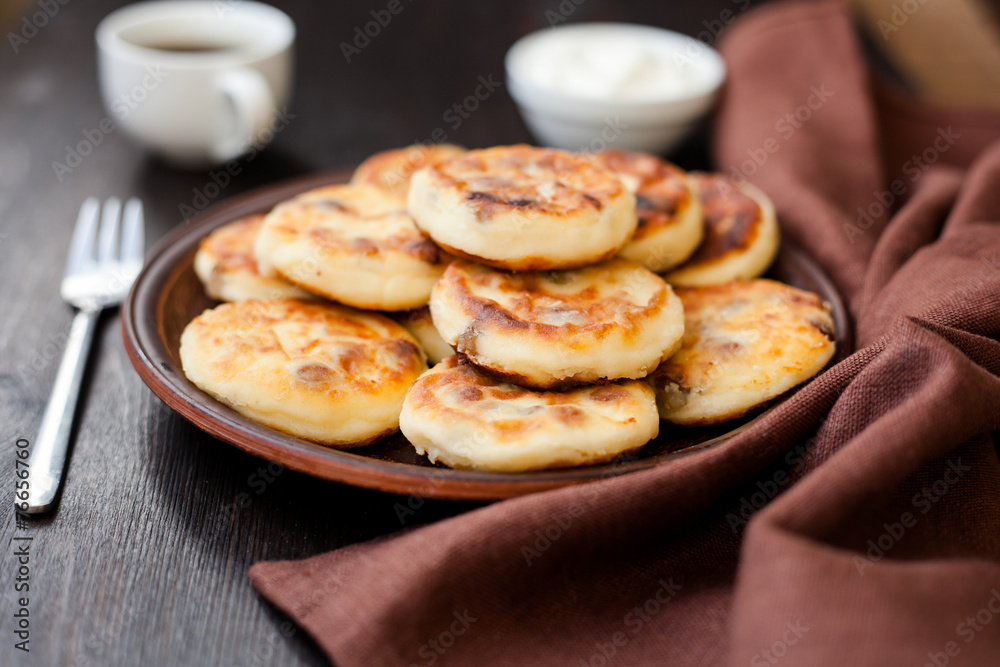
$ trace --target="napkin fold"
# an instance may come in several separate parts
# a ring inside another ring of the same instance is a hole
[[[249,573],[257,589],[313,636],[332,661],[341,667],[395,665],[811,665],[995,665],[1000,654],[1000,464],[989,434],[1000,426],[1000,116],[929,109],[872,86],[847,9],[840,1],[770,4],[745,16],[728,31],[720,47],[729,67],[729,84],[716,120],[713,151],[717,169],[760,186],[775,202],[786,240],[803,248],[832,276],[855,318],[857,351],[771,411],[747,431],[717,447],[658,468],[497,503],[402,534],[298,561],[257,563]]]

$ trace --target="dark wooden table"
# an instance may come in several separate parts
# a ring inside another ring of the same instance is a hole
[[[77,210],[86,196],[138,196],[145,202],[149,245],[183,221],[182,210],[208,182],[207,173],[180,172],[161,165],[118,133],[105,134],[81,164],[59,179],[53,166],[109,116],[99,101],[93,32],[100,18],[123,3],[116,0],[49,1],[58,11],[34,32],[18,17],[2,31],[31,36],[15,50],[8,35],[0,47],[0,419],[4,429],[0,453],[3,484],[0,496],[0,665],[45,665],[323,665],[326,659],[312,641],[255,593],[245,573],[260,560],[302,558],[465,511],[474,505],[429,500],[402,522],[396,509],[406,498],[318,480],[291,471],[269,472],[266,463],[209,437],[167,409],[138,378],[124,352],[117,311],[102,318],[84,387],[63,494],[56,512],[18,524],[12,508],[16,440],[34,440],[73,314],[58,298],[62,269]],[[298,2],[277,2],[298,25],[296,84],[289,125],[221,193],[216,201],[274,181],[322,169],[354,164],[374,151],[428,139],[439,126],[451,141],[474,147],[531,140],[504,88],[497,91],[456,128],[442,115],[474,90],[479,76],[503,80],[503,53],[518,36],[548,25],[550,17],[573,7],[569,20],[629,21],[665,26],[691,34],[724,27],[723,19],[739,14],[745,0],[614,2],[605,0],[551,0],[544,2],[412,2],[348,65],[338,46],[386,2]],[[14,617],[20,597],[29,598],[30,654],[15,649]],[[30,537],[28,591],[17,591],[17,537]],[[685,167],[707,167],[703,136],[673,156]],[[30,0],[29,21],[42,9]]]

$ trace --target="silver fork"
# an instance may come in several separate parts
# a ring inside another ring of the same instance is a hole
[[[105,308],[118,305],[125,297],[144,264],[144,228],[142,203],[133,197],[123,208],[120,199],[108,198],[102,208],[98,199],[89,197],[81,207],[69,251],[65,275],[61,284],[61,297],[78,310],[71,327],[64,353],[29,461],[27,490],[19,486],[15,498],[15,507],[29,514],[45,513],[51,509],[61,484],[74,416],[87,359],[100,313]]]

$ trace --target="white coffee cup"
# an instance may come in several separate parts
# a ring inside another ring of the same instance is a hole
[[[272,6],[246,0],[162,0],[129,5],[110,14],[99,24],[96,33],[99,55],[99,75],[103,102],[119,127],[136,141],[173,164],[195,168],[219,164],[265,144],[273,137],[275,120],[287,104],[290,93],[295,26],[288,16]]]

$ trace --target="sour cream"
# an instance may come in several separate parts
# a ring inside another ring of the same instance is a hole
[[[572,150],[599,151],[611,146],[625,150],[640,150],[657,153],[669,150],[688,136],[717,100],[727,72],[721,56],[704,43],[683,34],[650,26],[614,23],[576,23],[540,30],[520,38],[509,50],[505,58],[507,88],[527,126],[540,144]]]
[[[578,24],[539,32],[524,41],[513,64],[524,81],[547,90],[590,100],[616,100],[628,102],[656,101],[684,97],[698,89],[715,82],[717,65],[704,55],[711,50],[702,43],[679,34],[650,27],[615,24]]]

